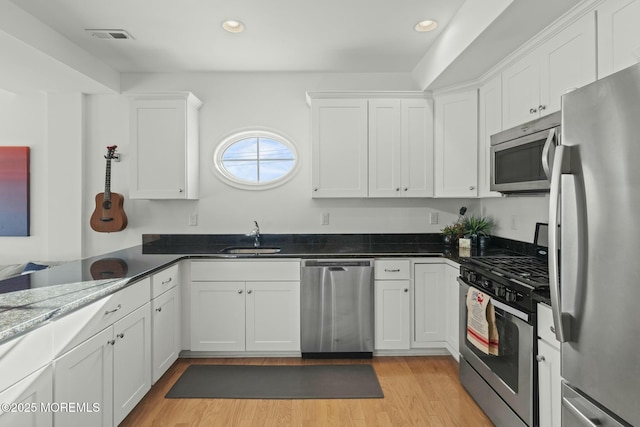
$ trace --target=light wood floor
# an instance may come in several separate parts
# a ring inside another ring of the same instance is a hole
[[[173,426],[177,427],[198,426],[360,426],[364,427],[379,426],[494,426],[461,386],[458,379],[458,365],[452,357],[377,357],[367,360],[313,360],[294,358],[179,359],[155,385],[120,426]],[[384,399],[264,400],[236,399],[164,399],[165,395],[189,364],[272,364],[276,365],[372,363],[384,393]]]

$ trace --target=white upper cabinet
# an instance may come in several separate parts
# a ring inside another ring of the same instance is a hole
[[[312,116],[312,179],[313,197],[349,197],[358,198],[367,196],[367,101],[363,99],[318,99],[311,102]]]
[[[136,96],[131,100],[130,119],[131,167],[129,198],[134,199],[198,199],[199,159],[198,124],[198,110],[203,103],[190,93],[172,94],[142,95]]]
[[[567,91],[595,81],[596,77],[596,43],[595,18],[593,14],[587,14],[554,36],[525,57],[502,72],[503,128],[510,128],[550,113],[560,110],[561,96]]]
[[[598,28],[598,78],[604,77],[634,64],[640,60],[640,24],[640,0],[608,0],[597,8]]]
[[[478,163],[478,95],[476,90],[472,90],[435,97],[435,193],[436,197],[477,197]]]
[[[369,99],[369,197],[433,197],[433,118],[432,101],[424,99]]]
[[[490,191],[491,160],[490,155],[490,136],[502,130],[502,95],[501,76],[499,75],[480,87],[479,94],[479,128],[478,151],[478,197],[499,197],[500,193]]]

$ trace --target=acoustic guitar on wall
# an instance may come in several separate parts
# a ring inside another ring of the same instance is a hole
[[[95,201],[96,206],[90,220],[90,225],[92,229],[98,232],[116,232],[125,229],[127,225],[127,218],[123,208],[124,198],[121,194],[111,192],[111,161],[114,157],[117,146],[107,146],[105,183],[105,192],[96,194]]]

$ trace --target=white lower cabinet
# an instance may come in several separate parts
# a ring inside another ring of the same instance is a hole
[[[113,325],[115,345],[114,343],[113,377],[114,425],[119,424],[151,388],[151,323],[150,304],[149,302]]]
[[[12,404],[13,407],[0,409],[0,427],[13,427],[17,426],[26,427],[49,427],[53,425],[53,416],[51,410],[47,410],[53,401],[53,367],[49,364],[31,374],[17,383],[0,393],[0,402]],[[9,409],[8,411],[4,412],[5,409]]]
[[[415,264],[414,271],[414,326],[413,347],[445,347],[446,327],[446,307],[444,303],[446,296],[446,288],[444,278],[444,263],[436,264]]]
[[[55,425],[72,426],[105,426],[118,425],[141,399],[151,387],[150,362],[151,351],[150,340],[150,321],[149,302],[62,356],[55,360],[54,398],[57,403],[66,402],[76,402],[86,406],[87,410],[77,411],[59,411],[54,413]]]
[[[100,426],[114,426],[113,417],[113,329],[109,327],[76,347],[61,357],[54,361],[55,370],[54,397],[56,402],[79,402],[83,404],[96,405],[99,409],[95,412],[83,412],[79,413],[59,412],[54,414],[55,425],[59,425],[67,427]]]
[[[151,300],[152,332],[152,383],[155,383],[179,357],[180,347],[180,315],[179,292],[175,287],[155,298]]]
[[[53,416],[51,411],[42,411],[40,404],[46,405],[52,402],[53,383],[51,361],[53,357],[53,329],[50,323],[42,326],[26,334],[18,336],[0,345],[0,403],[12,405],[8,408],[0,407],[0,427],[29,426],[50,427],[53,422]],[[31,411],[32,405],[36,405],[36,411]]]
[[[375,317],[375,350],[405,350],[410,348],[410,312],[411,308],[410,281],[410,260],[376,260],[374,270],[375,279],[374,283],[375,303],[374,309]]]
[[[191,351],[225,351],[229,352],[246,351],[300,351],[300,265],[297,261],[256,261],[192,262],[191,305]],[[213,280],[217,278],[225,280]]]
[[[551,308],[545,304],[539,303],[537,311],[538,315],[538,352],[537,356],[538,368],[538,379],[539,387],[538,391],[539,401],[539,427],[552,427],[561,425],[561,407],[562,403],[561,388],[561,369],[560,344],[556,339],[553,330],[553,324]]]
[[[53,396],[55,404],[73,404],[77,410],[53,411],[54,426],[117,426],[151,388],[151,340],[150,279],[147,278],[116,293],[95,302],[53,322],[54,349],[56,357],[53,362],[54,374]]]
[[[192,337],[191,350],[196,351],[300,351],[300,305],[299,282],[255,282],[198,282],[192,284]]]
[[[446,320],[446,339],[447,349],[456,360],[459,360],[459,324],[460,320],[459,307],[459,284],[456,279],[459,275],[459,265],[453,265],[446,264],[444,268],[445,270],[445,290]]]

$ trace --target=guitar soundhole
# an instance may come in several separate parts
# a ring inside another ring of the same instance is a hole
[[[102,205],[104,209],[111,209],[112,203],[111,205],[111,201],[104,200]]]

